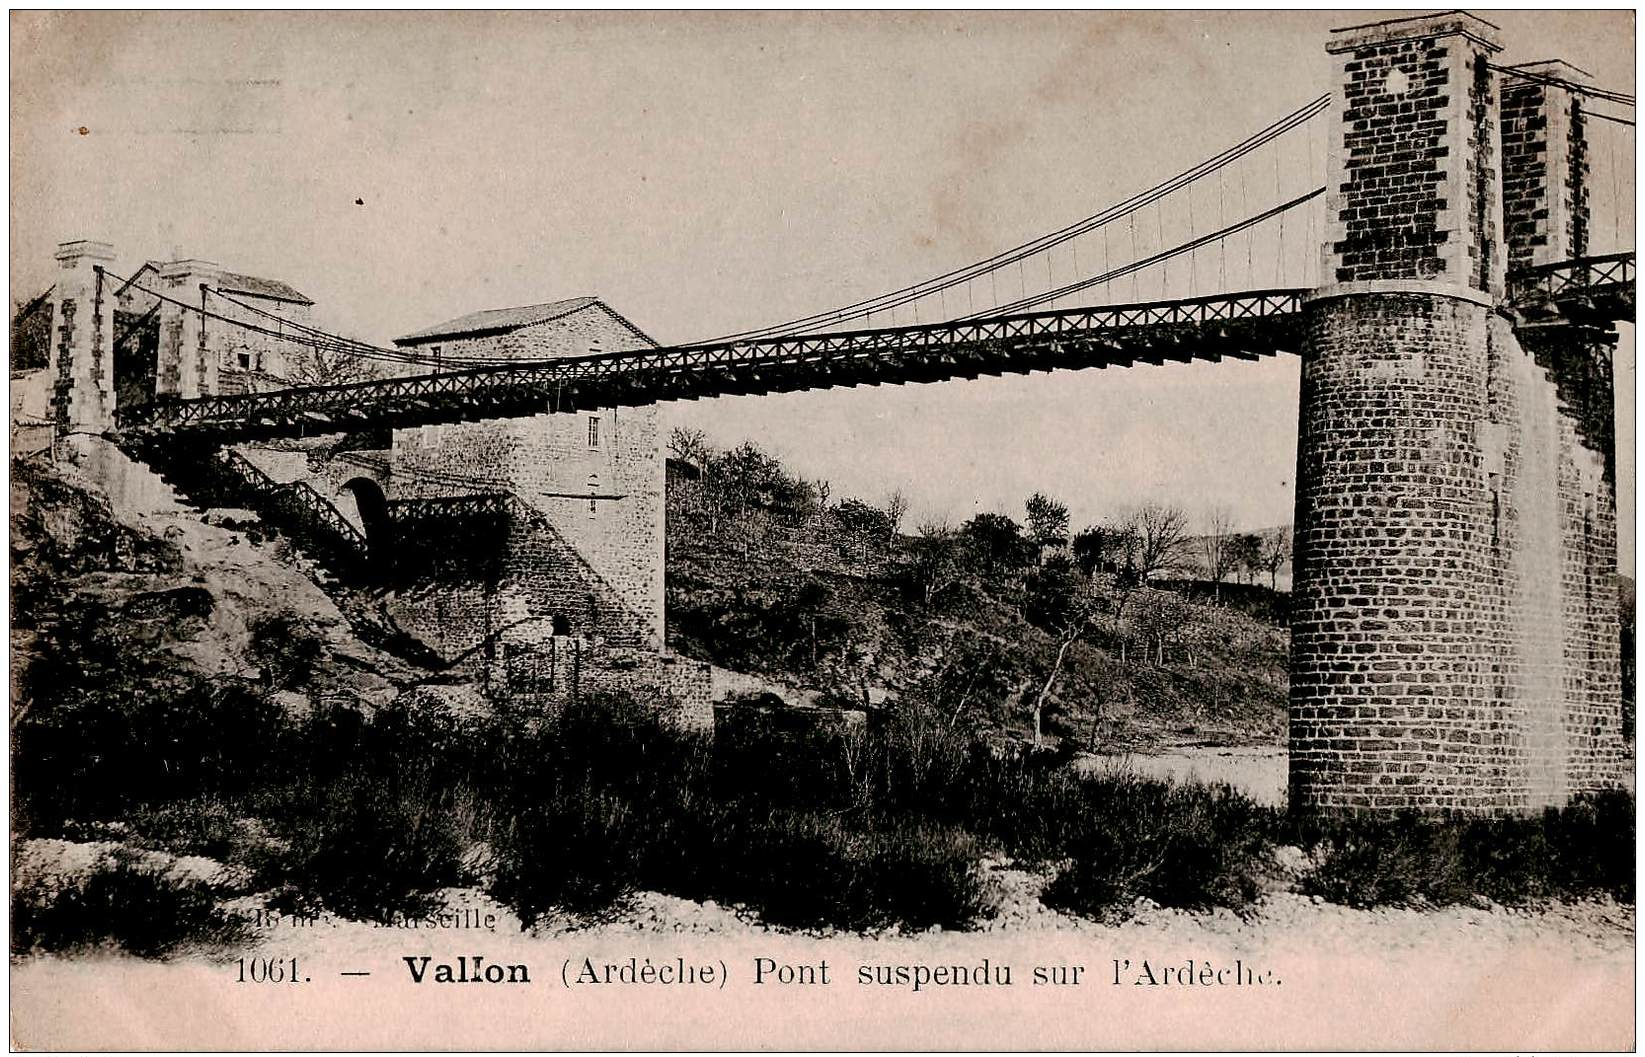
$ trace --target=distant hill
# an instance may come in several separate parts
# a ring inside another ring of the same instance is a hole
[[[1192,580],[1127,589],[1107,578],[1092,583],[1064,559],[993,568],[961,527],[946,534],[894,532],[885,513],[853,499],[825,505],[813,489],[764,453],[753,459],[746,450],[739,460],[724,458],[698,478],[678,476],[670,483],[667,535],[669,643],[683,654],[816,692],[822,701],[857,707],[911,699],[1019,738],[1032,733],[1033,706],[1056,662],[1072,595],[1091,612],[1085,632],[1066,649],[1060,674],[1045,697],[1044,728],[1048,735],[1088,749],[1144,749],[1174,744],[1279,744],[1285,729],[1288,642],[1285,595],[1264,585],[1226,584],[1217,603],[1208,587]]]

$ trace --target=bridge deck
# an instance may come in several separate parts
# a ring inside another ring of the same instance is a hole
[[[696,398],[942,380],[1035,371],[1258,357],[1301,350],[1303,289],[1275,289],[1163,302],[1057,310],[900,327],[657,348],[487,367],[330,387],[293,388],[266,393],[161,401],[118,412],[119,430],[126,442],[145,447],[179,434],[217,443],[440,424]],[[1510,302],[1529,315],[1557,315],[1582,324],[1634,318],[1634,255],[1627,252],[1528,269],[1509,277]]]
[[[891,328],[648,349],[404,377],[344,386],[299,388],[263,393],[156,402],[119,412],[120,431],[132,441],[182,434],[222,442],[436,424],[714,396],[757,394],[872,384],[897,384],[1056,369],[1073,369],[1233,357],[1249,359],[1299,350],[1302,289],[1285,289],[1144,304],[1065,310]]]

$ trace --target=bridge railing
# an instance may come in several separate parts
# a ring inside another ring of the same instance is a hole
[[[158,432],[192,427],[251,436],[334,432],[371,422],[433,422],[651,402],[655,400],[879,382],[919,381],[991,373],[1178,359],[1271,353],[1294,348],[1294,334],[1283,328],[1259,334],[1262,324],[1299,316],[1304,289],[1282,289],[1141,304],[1057,310],[880,329],[769,337],[517,363],[329,387],[312,387],[188,400],[163,400],[118,412],[121,431]]]
[[[1517,270],[1508,277],[1509,299],[1516,303],[1540,300],[1556,301],[1566,297],[1606,294],[1622,290],[1631,290],[1636,281],[1634,252],[1626,252],[1581,258]]]
[[[258,501],[292,526],[310,534],[317,530],[327,535],[326,543],[339,542],[352,557],[363,558],[368,554],[367,538],[323,495],[306,482],[278,482],[241,453],[232,449],[225,449],[216,457]]]

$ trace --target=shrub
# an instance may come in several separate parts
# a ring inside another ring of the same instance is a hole
[[[213,886],[204,881],[179,876],[127,849],[102,856],[86,873],[73,877],[34,876],[14,886],[12,909],[12,952],[19,955],[40,951],[65,952],[110,946],[144,958],[163,958],[185,949],[215,950],[246,939],[249,930],[219,907]]]
[[[323,643],[313,635],[296,615],[289,613],[276,613],[255,617],[248,625],[250,638],[248,652],[251,658],[260,665],[265,685],[273,689],[287,689],[307,682],[324,650]]]
[[[1634,899],[1634,798],[1621,790],[1580,795],[1564,808],[1549,808],[1537,815],[1484,818],[1430,816],[1407,811],[1391,818],[1349,818],[1329,821],[1309,820],[1301,829],[1303,843],[1313,846],[1318,864],[1302,881],[1303,890],[1334,902],[1363,907],[1390,905],[1449,905],[1483,895],[1506,905],[1607,894],[1627,903]]]
[[[437,890],[461,880],[461,863],[471,835],[461,831],[456,809],[465,792],[460,789],[437,789],[424,779],[356,776],[321,785],[293,787],[291,795],[320,805],[311,818],[296,817],[278,832],[287,844],[261,865],[262,882],[291,881],[321,906],[346,917],[379,920],[401,913],[417,916],[438,906]]]
[[[1329,827],[1316,845],[1318,864],[1302,880],[1302,890],[1331,902],[1360,907],[1422,903],[1443,904],[1455,902],[1469,895],[1461,881],[1461,856],[1458,844],[1459,826],[1413,812],[1404,812],[1389,818],[1366,817],[1343,820]]]
[[[722,826],[712,850],[716,866],[707,895],[727,902],[747,904],[772,924],[806,928],[872,929],[897,924],[916,929],[934,926],[960,929],[996,912],[998,897],[982,874],[979,850],[972,836],[952,827],[902,820],[865,824],[814,812],[774,812],[761,816],[751,811]]]
[[[1636,807],[1634,794],[1625,790],[1615,789],[1578,795],[1568,806],[1544,818],[1545,842],[1552,861],[1553,888],[1568,897],[1605,893],[1623,903],[1635,902],[1635,843]]]
[[[1126,776],[1085,778],[1089,830],[1075,838],[1067,849],[1073,860],[1048,885],[1043,898],[1048,905],[1103,919],[1123,918],[1137,897],[1146,897],[1163,906],[1191,909],[1222,907],[1243,911],[1259,898],[1272,866],[1272,847],[1280,816],[1225,787],[1179,786]]]

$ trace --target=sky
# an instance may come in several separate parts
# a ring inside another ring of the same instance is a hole
[[[664,344],[699,339],[800,316],[945,272],[1081,218],[1183,170],[1328,89],[1328,30],[1402,12],[568,14],[12,13],[11,297],[29,297],[51,281],[55,244],[80,237],[114,242],[122,268],[148,258],[195,257],[291,283],[313,298],[326,327],[376,342],[471,311],[596,294]],[[997,509],[1020,517],[1022,499],[1039,489],[1065,500],[1077,528],[1145,499],[1180,503],[1196,515],[1221,506],[1244,528],[1281,524],[1291,517],[1299,363],[1282,359],[1132,368],[667,404],[666,422],[704,429],[722,446],[750,438],[844,495],[875,500],[898,488],[911,498],[910,523]],[[1502,28],[1504,63],[1563,57],[1619,91],[1634,91],[1633,12],[1479,12]],[[1633,352],[1630,326],[1617,356],[1623,569],[1633,569]]]

